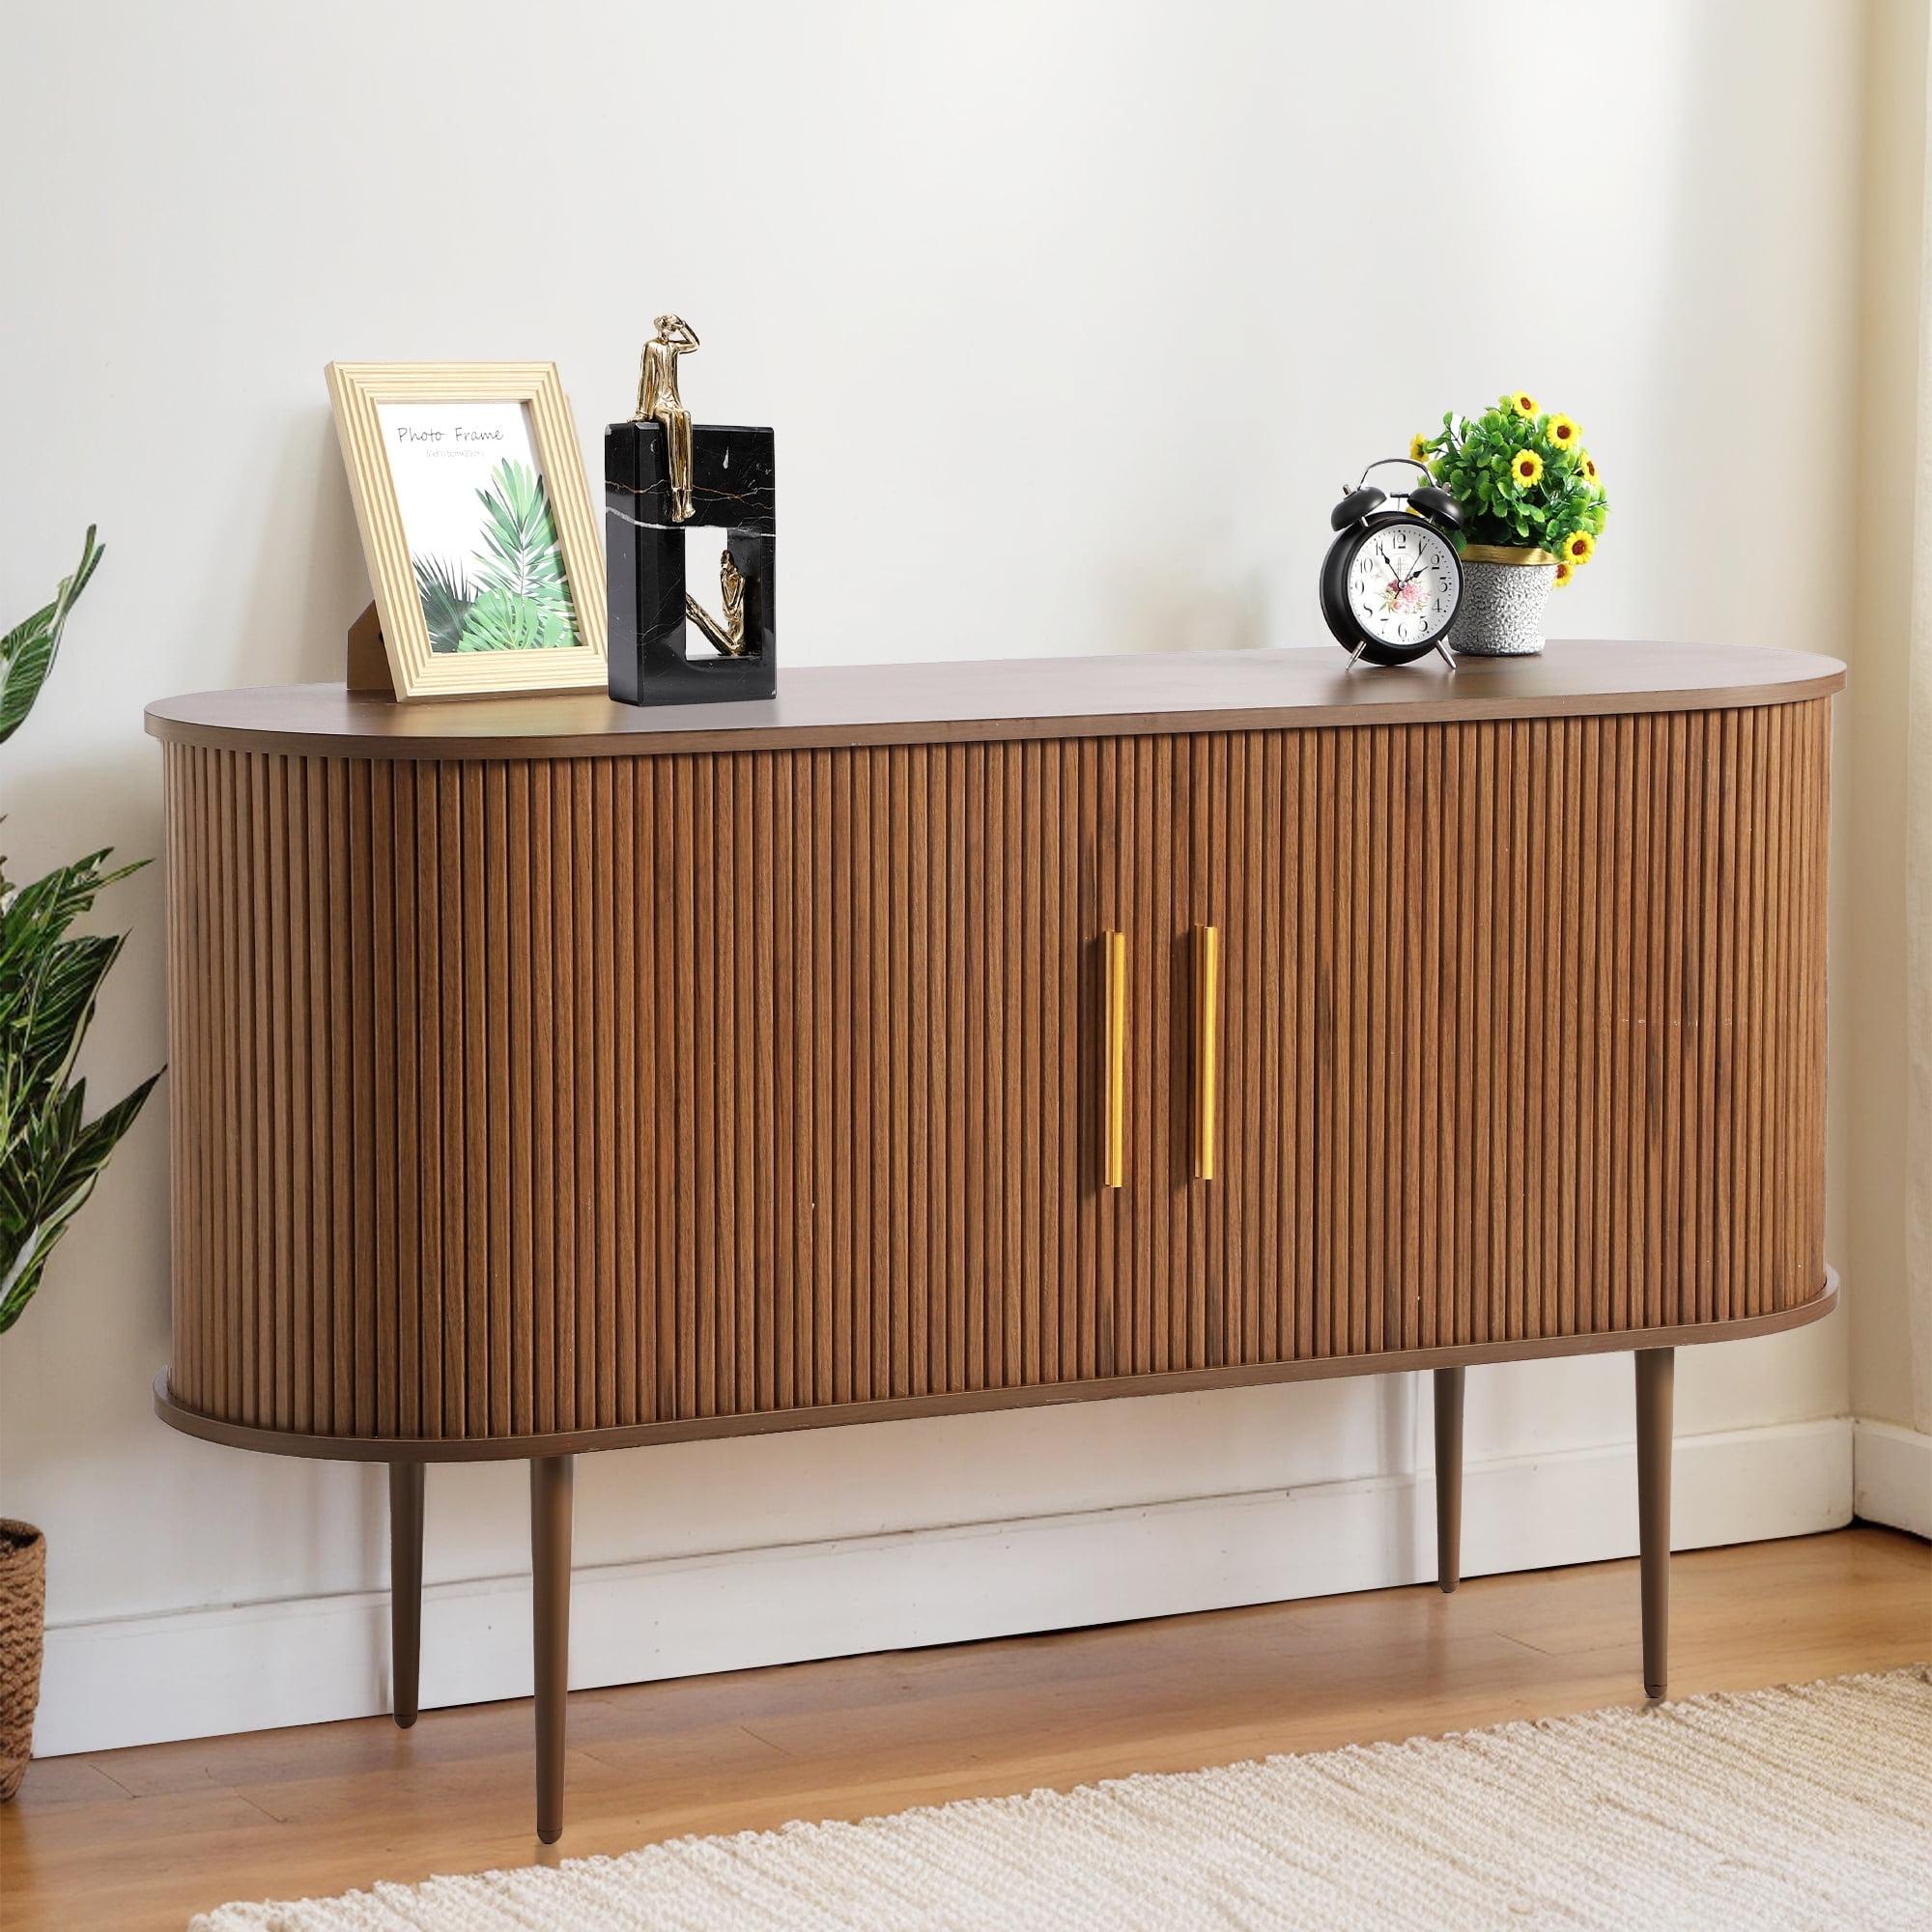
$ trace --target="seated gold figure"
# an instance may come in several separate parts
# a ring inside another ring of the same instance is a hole
[[[723,551],[720,560],[720,578],[724,615],[722,623],[688,592],[685,599],[687,614],[721,652],[729,656],[742,656],[747,648],[745,626],[745,601],[746,580],[728,547]]]
[[[656,419],[665,428],[673,522],[688,522],[694,513],[692,495],[692,418],[679,394],[676,357],[696,350],[701,344],[690,325],[674,313],[655,317],[656,334],[643,347],[638,403],[634,420]]]

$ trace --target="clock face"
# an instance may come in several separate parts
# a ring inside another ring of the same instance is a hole
[[[1371,530],[1358,546],[1348,568],[1346,589],[1350,615],[1365,636],[1391,646],[1414,648],[1427,644],[1445,630],[1454,616],[1460,588],[1460,569],[1449,542],[1430,526],[1411,517]]]

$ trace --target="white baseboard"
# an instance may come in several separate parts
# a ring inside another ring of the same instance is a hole
[[[1434,1577],[1434,1480],[1424,1473],[585,1569],[575,1575],[570,1682],[577,1689],[1383,1587]],[[36,1750],[46,1755],[372,1715],[389,1709],[386,1594],[367,1592],[54,1627],[49,1629]],[[1681,1438],[1675,1448],[1673,1546],[1682,1548],[1792,1536],[1844,1525],[1852,1516],[1852,1422],[1834,1419]],[[1465,1469],[1463,1574],[1471,1576],[1628,1556],[1636,1550],[1634,1450],[1622,1446],[1469,1463]],[[528,1695],[531,1682],[527,1575],[430,1586],[423,1605],[423,1708]]]
[[[1906,1530],[1922,1538],[1932,1538],[1932,1434],[1861,1418],[1854,1424],[1854,1509],[1860,1518]]]

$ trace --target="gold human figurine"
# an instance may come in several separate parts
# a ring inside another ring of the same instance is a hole
[[[720,554],[720,579],[724,619],[722,624],[687,592],[686,601],[687,614],[722,653],[731,656],[742,656],[746,649],[744,603],[746,581],[728,547]]]
[[[674,523],[688,522],[694,513],[692,495],[692,420],[679,396],[676,357],[696,350],[701,343],[688,323],[673,313],[655,317],[656,335],[643,347],[638,405],[634,420],[655,419],[665,427]]]

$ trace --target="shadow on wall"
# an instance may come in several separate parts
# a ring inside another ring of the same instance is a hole
[[[332,417],[325,404],[283,426],[274,462],[275,481],[260,540],[247,549],[258,559],[254,585],[246,607],[243,636],[252,642],[248,662],[231,665],[219,682],[227,684],[338,681],[343,677],[346,630],[371,600],[367,572]]]

